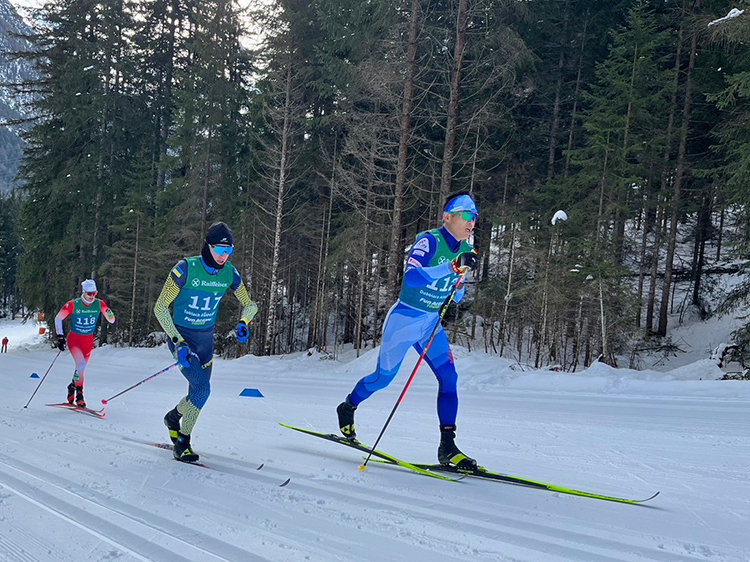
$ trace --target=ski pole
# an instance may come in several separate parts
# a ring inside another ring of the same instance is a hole
[[[39,389],[46,378],[52,367],[62,352],[60,349],[55,357],[40,382],[24,407],[26,409]]]
[[[167,367],[140,381],[126,389],[122,391],[107,399],[102,399],[102,404],[106,406],[108,402],[124,394],[142,384],[164,373],[174,367],[178,365],[178,362]]]
[[[454,287],[451,293],[444,302],[441,308],[436,325],[433,329],[429,339],[414,368],[384,425],[381,431],[364,462],[358,469],[363,472],[373,453],[377,447],[384,433],[406,393],[435,336],[450,303],[453,299],[458,288],[462,282],[467,272],[468,271],[464,271],[459,278]]]

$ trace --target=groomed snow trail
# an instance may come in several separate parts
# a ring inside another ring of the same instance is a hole
[[[458,482],[443,482],[372,462],[364,474],[356,470],[362,459],[356,451],[279,427],[279,421],[323,431],[336,431],[335,407],[368,368],[367,357],[346,366],[303,356],[215,361],[211,397],[194,431],[193,445],[213,471],[175,462],[169,453],[138,441],[166,442],[162,417],[184,394],[187,385],[179,373],[168,373],[109,403],[105,420],[43,406],[62,399],[73,368],[69,356],[60,359],[28,409],[22,409],[40,379],[28,378],[33,371],[42,374],[56,353],[47,348],[31,347],[0,356],[0,376],[4,390],[0,406],[0,562],[112,561],[126,562],[365,561],[693,561],[741,562],[750,559],[750,445],[746,436],[750,411],[750,384],[706,381],[699,390],[680,391],[697,382],[640,382],[629,391],[627,380],[609,386],[552,373],[547,387],[523,383],[523,376],[501,385],[487,358],[458,357],[461,378],[458,444],[490,469],[588,491],[638,498],[660,490],[662,495],[643,506],[624,505],[468,478]],[[438,438],[434,379],[427,369],[421,370],[380,445],[383,450],[411,462],[434,462]],[[86,376],[86,399],[92,406],[165,366],[171,359],[166,349],[95,349]],[[357,412],[358,433],[365,443],[375,439],[406,378],[400,375],[391,387],[373,396]],[[265,399],[239,397],[243,388],[259,388]]]

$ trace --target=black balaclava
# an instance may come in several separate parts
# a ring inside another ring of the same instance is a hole
[[[204,243],[201,251],[201,255],[204,261],[208,266],[218,270],[223,268],[223,265],[218,264],[213,258],[208,245],[224,245],[229,246],[233,245],[233,239],[231,230],[224,222],[216,222],[208,229]]]

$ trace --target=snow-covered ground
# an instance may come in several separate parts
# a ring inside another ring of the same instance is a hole
[[[194,432],[193,443],[205,462],[218,470],[206,470],[172,461],[170,453],[136,441],[166,441],[162,417],[186,391],[186,381],[173,370],[110,402],[105,420],[43,405],[62,400],[74,366],[68,353],[62,354],[27,410],[23,408],[37,385],[58,351],[38,343],[37,326],[1,322],[0,333],[11,340],[10,353],[0,355],[0,562],[103,561],[419,561],[747,561],[750,557],[750,383],[712,380],[721,374],[709,360],[668,371],[632,371],[599,365],[577,374],[523,370],[500,358],[457,350],[456,360],[460,375],[459,445],[490,469],[584,490],[636,498],[662,492],[654,501],[638,507],[471,479],[455,483],[435,480],[398,468],[371,463],[364,474],[357,469],[362,456],[356,451],[284,429],[279,421],[325,431],[336,431],[335,407],[376,360],[373,350],[347,364],[304,355],[215,361],[212,395]],[[410,461],[434,462],[438,438],[434,378],[425,368],[420,371],[381,443],[381,449]],[[167,349],[103,348],[94,350],[86,375],[86,398],[93,406],[172,362]],[[410,355],[393,386],[373,396],[356,413],[361,440],[373,442],[402,388],[416,355]],[[265,398],[239,397],[244,388],[259,388]]]

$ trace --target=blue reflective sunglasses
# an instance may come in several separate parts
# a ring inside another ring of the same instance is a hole
[[[478,217],[478,214],[470,211],[463,211],[461,212],[452,213],[452,214],[456,214],[460,216],[460,218],[466,221],[476,221]]]
[[[232,254],[233,250],[233,246],[223,246],[213,245],[215,246],[211,246],[212,250],[218,255],[222,255],[226,254],[228,256]]]

